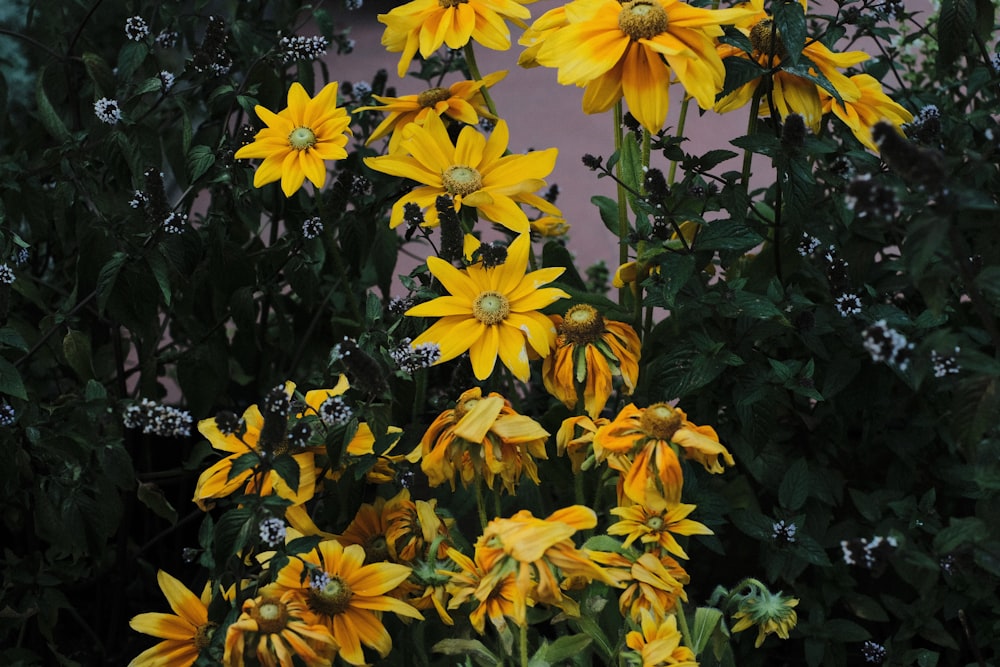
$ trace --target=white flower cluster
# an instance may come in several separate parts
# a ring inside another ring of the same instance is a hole
[[[316,238],[322,233],[324,226],[320,218],[318,217],[312,217],[305,220],[302,225],[302,234],[304,238],[310,240]]]
[[[879,560],[880,552],[889,551],[896,548],[898,544],[897,538],[890,536],[886,537],[875,536],[870,540],[863,538],[856,540],[842,540],[840,544],[844,562],[848,565],[859,565],[871,570]]]
[[[122,119],[122,115],[121,110],[117,101],[110,98],[102,97],[94,103],[94,111],[99,120],[110,125],[114,125]]]
[[[887,653],[885,647],[878,643],[870,640],[866,640],[863,645],[861,651],[863,657],[867,663],[878,664],[882,664],[885,660]]]
[[[860,298],[857,294],[849,292],[845,292],[834,299],[835,310],[843,317],[847,317],[853,315],[857,315],[861,313],[862,305]]]
[[[284,541],[286,536],[286,525],[282,519],[274,517],[269,517],[260,521],[258,528],[260,539],[263,543],[270,547],[276,547]]]
[[[940,354],[935,350],[931,350],[931,362],[934,376],[940,378],[950,374],[958,374],[960,371],[960,366],[957,360],[957,356],[960,352],[960,347],[956,346],[952,355]]]
[[[147,37],[150,33],[149,25],[141,16],[133,16],[126,19],[124,30],[126,36],[129,40],[136,41],[141,41]]]
[[[189,412],[160,404],[144,397],[138,404],[132,404],[125,408],[123,415],[123,423],[125,428],[132,429],[141,428],[144,434],[151,434],[163,437],[186,437],[190,435],[193,418]]]
[[[6,263],[0,263],[0,284],[10,285],[16,280],[16,276],[12,268]]]
[[[801,256],[806,257],[816,252],[822,243],[818,238],[803,232],[803,236],[797,246],[797,251]]]
[[[175,81],[175,76],[169,71],[164,70],[159,72],[157,76],[161,81],[163,92],[166,93],[170,91],[174,85]]]
[[[346,424],[350,420],[353,415],[353,411],[350,406],[346,403],[342,396],[331,396],[324,401],[319,407],[318,412],[321,421],[328,426],[334,426]]]
[[[430,367],[440,359],[441,355],[440,347],[437,343],[429,342],[415,346],[411,346],[411,338],[404,338],[399,344],[389,352],[390,356],[400,369],[411,374],[423,368]]]
[[[794,543],[796,540],[797,525],[793,522],[786,523],[783,519],[772,523],[772,538],[776,540],[783,541],[789,543]]]
[[[908,367],[910,353],[914,347],[913,343],[909,342],[903,334],[887,326],[886,320],[882,319],[865,329],[862,333],[862,345],[869,353],[874,361],[897,365],[901,371]]]
[[[282,62],[286,64],[301,61],[314,61],[326,55],[329,42],[325,37],[317,35],[312,37],[292,36],[282,37],[278,46]]]
[[[6,427],[13,425],[16,419],[16,412],[12,405],[5,402],[0,403],[0,426]]]

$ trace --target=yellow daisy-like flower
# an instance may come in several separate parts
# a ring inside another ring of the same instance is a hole
[[[216,624],[209,622],[207,608],[210,602],[210,589],[207,585],[200,599],[178,580],[160,569],[157,575],[158,583],[174,614],[158,613],[143,613],[131,618],[130,625],[135,631],[165,640],[139,654],[129,663],[129,667],[188,667],[196,661],[201,651],[209,645]]]
[[[721,58],[735,57],[750,58],[767,69],[780,67],[786,54],[773,20],[763,9],[764,0],[753,0],[742,5],[755,13],[749,18],[736,25],[750,40],[753,51],[749,56],[737,47],[720,43],[718,50]],[[822,89],[811,80],[779,68],[771,77],[773,89],[771,97],[781,118],[793,112],[802,115],[805,122],[814,132],[818,132],[823,113],[820,96]],[[801,54],[815,65],[813,72],[824,76],[846,103],[860,99],[860,92],[855,82],[845,76],[840,70],[867,60],[871,57],[862,51],[834,52],[816,40],[807,40]],[[766,78],[761,76],[745,84],[718,101],[714,110],[722,114],[742,107],[750,101],[758,87]],[[761,103],[759,112],[762,117],[769,114],[768,104]]]
[[[619,610],[624,617],[639,623],[644,613],[652,613],[655,618],[664,618],[674,610],[679,600],[688,601],[684,588],[690,581],[690,577],[677,561],[663,554],[645,553],[634,560],[620,553],[594,551],[589,554],[593,560],[606,566],[609,574],[618,586],[625,589],[619,599]]]
[[[298,657],[306,667],[322,667],[330,665],[338,647],[326,626],[306,621],[308,611],[303,601],[291,590],[279,596],[265,595],[244,601],[240,616],[227,630],[223,663],[227,667],[244,667],[247,658],[253,656],[262,667],[295,667],[294,656]]]
[[[433,558],[442,559],[446,558],[449,545],[449,526],[454,520],[444,520],[436,511],[437,499],[411,501],[409,489],[402,489],[395,497],[387,501],[385,511],[387,526],[386,534],[390,551],[395,560],[407,563],[420,559]],[[427,551],[437,541],[437,551],[431,554]]]
[[[783,639],[788,639],[790,630],[797,624],[797,614],[794,608],[798,605],[798,599],[783,595],[780,591],[774,595],[762,586],[753,586],[750,594],[740,600],[738,610],[732,614],[736,622],[732,628],[732,632],[740,632],[754,626],[758,627],[758,634],[755,641],[755,647],[760,648],[768,634],[774,634]]]
[[[687,554],[673,536],[675,534],[688,536],[693,535],[710,535],[714,533],[704,524],[686,518],[696,507],[696,505],[678,503],[658,509],[649,508],[639,505],[612,508],[611,513],[621,519],[607,529],[607,534],[612,535],[623,535],[627,536],[623,546],[627,548],[638,539],[643,545],[654,544],[666,551],[687,560]]]
[[[510,243],[506,261],[501,265],[489,268],[473,265],[461,270],[436,257],[429,257],[426,264],[432,275],[440,281],[449,294],[410,308],[404,314],[408,316],[441,318],[412,342],[413,346],[435,342],[442,353],[437,363],[447,362],[468,350],[476,379],[485,380],[493,373],[497,358],[520,380],[527,381],[530,374],[527,348],[528,344],[541,358],[547,356],[556,336],[552,321],[537,311],[568,295],[563,289],[542,286],[558,278],[565,271],[563,267],[544,268],[526,273],[531,238],[525,233]]]
[[[640,624],[641,631],[631,631],[626,636],[626,645],[640,654],[642,667],[662,667],[666,666],[689,667],[699,667],[696,658],[691,649],[681,644],[683,637],[677,626],[676,616],[672,614],[664,618],[658,618],[647,612],[643,612]]]
[[[538,485],[539,481],[535,459],[546,459],[545,442],[549,434],[539,424],[529,417],[518,414],[507,400],[495,392],[483,398],[481,388],[474,388],[462,393],[454,409],[446,410],[429,426],[420,443],[406,458],[414,463],[419,460],[431,486],[435,487],[447,481],[454,490],[456,474],[461,478],[463,486],[469,486],[482,480],[493,490],[495,478],[499,477],[506,491],[512,495],[521,477],[525,475]]]
[[[257,405],[252,405],[244,412],[241,426],[237,423],[235,417],[220,424],[219,417],[199,421],[198,431],[208,439],[212,447],[228,454],[200,474],[192,500],[204,511],[210,509],[215,499],[227,497],[239,490],[269,495],[273,493],[292,501],[293,506],[301,505],[312,498],[315,492],[317,474],[315,455],[324,451],[323,447],[299,447],[292,456],[299,469],[299,484],[297,490],[292,490],[281,476],[273,469],[269,469],[258,487],[257,466],[233,474],[233,465],[241,456],[252,453],[258,456],[276,456],[288,452],[287,439],[262,447],[261,436],[265,426],[265,418]],[[285,382],[284,393],[290,398],[295,388],[294,383]],[[272,419],[285,419],[285,416],[273,416]],[[282,425],[277,431],[284,434],[285,430]]]
[[[488,109],[482,93],[482,88],[489,88],[507,75],[505,70],[486,75],[481,80],[463,80],[446,87],[432,87],[418,94],[397,97],[371,96],[385,106],[369,106],[356,108],[354,113],[371,110],[389,114],[376,129],[366,143],[366,146],[392,133],[387,147],[390,153],[398,152],[403,128],[410,123],[423,124],[429,115],[446,116],[456,121],[470,125],[476,125],[480,118],[498,120]]]
[[[435,202],[439,196],[447,195],[453,198],[456,212],[464,206],[476,208],[480,215],[517,233],[527,233],[530,226],[527,216],[518,204],[527,204],[545,213],[557,216],[562,215],[557,207],[534,193],[546,186],[545,178],[554,168],[558,150],[554,148],[522,154],[505,154],[510,139],[506,121],[500,119],[488,139],[473,126],[464,127],[453,145],[441,117],[430,113],[422,125],[411,123],[404,128],[398,151],[385,156],[365,158],[364,163],[374,170],[403,178],[409,178],[422,184],[395,202],[390,215],[390,225],[393,229],[403,222],[404,206],[412,202],[424,211],[426,226],[439,224]]]
[[[349,133],[350,117],[344,109],[337,106],[337,82],[329,83],[312,99],[297,81],[289,89],[286,108],[276,114],[260,105],[255,106],[256,113],[267,126],[256,134],[253,142],[239,149],[234,158],[263,158],[254,176],[254,187],[260,187],[280,179],[282,191],[289,198],[300,188],[307,177],[319,189],[325,184],[327,173],[325,161],[347,158],[346,146]]]
[[[388,529],[388,522],[386,514],[387,500],[383,497],[377,497],[374,504],[364,503],[358,509],[354,518],[337,540],[342,546],[359,545],[363,548],[365,555],[365,562],[370,563],[389,561],[394,556],[390,548],[387,535]]]
[[[671,76],[675,77],[703,109],[711,108],[724,81],[725,72],[713,39],[723,35],[722,25],[733,23],[750,12],[744,9],[713,10],[693,7],[677,0],[576,0],[565,6],[566,24],[546,34],[534,58],[541,65],[558,69],[559,84],[584,86],[583,109],[587,114],[605,112],[624,96],[631,113],[651,133],[663,127],[668,111]]]
[[[861,143],[874,152],[878,152],[878,148],[872,138],[872,126],[881,121],[885,121],[899,128],[906,123],[912,122],[913,116],[910,112],[887,96],[877,79],[867,74],[858,74],[849,78],[860,90],[860,98],[854,101],[845,101],[841,104],[824,90],[819,90],[823,112],[831,112],[849,127],[854,135]]]
[[[731,466],[736,464],[729,452],[720,442],[714,429],[709,426],[698,426],[687,420],[685,412],[666,403],[658,403],[644,409],[637,408],[633,403],[626,406],[612,422],[598,431],[594,439],[595,454],[600,461],[607,459],[611,467],[624,473],[621,483],[622,493],[633,502],[655,508],[679,501],[683,482],[683,477],[675,446],[689,459],[699,462],[711,473],[722,473],[725,465]]]
[[[374,649],[384,658],[392,648],[392,639],[380,621],[380,612],[392,612],[401,616],[422,620],[423,616],[409,604],[388,595],[410,576],[411,568],[395,563],[374,563],[365,565],[365,550],[357,544],[345,547],[335,540],[322,541],[312,552],[300,554],[279,571],[274,586],[281,591],[293,591],[305,598],[309,612],[307,618],[328,628],[340,648],[340,657],[352,665],[365,665],[362,644]]]
[[[583,388],[584,407],[590,418],[596,418],[602,412],[612,392],[614,376],[621,379],[623,393],[630,396],[637,382],[641,344],[635,331],[628,324],[606,319],[591,305],[578,304],[569,309],[564,318],[557,315],[551,316],[558,333],[552,354],[545,358],[543,365],[543,379],[546,390],[571,410],[576,406],[578,399],[577,384]]]
[[[515,619],[515,599],[517,595],[517,585],[514,572],[509,570],[502,574],[493,569],[496,562],[490,562],[477,550],[474,560],[454,549],[448,549],[448,557],[460,567],[459,571],[439,570],[440,574],[450,577],[446,589],[451,598],[448,609],[456,609],[468,601],[475,601],[479,603],[469,616],[470,622],[479,634],[485,634],[485,624],[487,617],[501,636],[508,636],[512,640],[506,618]],[[526,622],[522,620],[514,622],[520,623]]]
[[[504,20],[510,18],[524,28],[524,20],[530,19],[530,11],[523,6],[536,0],[414,0],[395,8],[388,13],[378,15],[378,20],[386,26],[380,43],[391,53],[402,52],[397,71],[399,77],[405,77],[410,64],[418,50],[423,58],[427,58],[444,44],[453,49],[461,49],[472,40],[489,49],[503,51],[510,47],[510,32]]]
[[[582,471],[584,463],[592,453],[593,438],[599,428],[611,422],[604,418],[592,419],[585,415],[565,419],[556,435],[557,452],[560,456],[567,455],[570,459],[574,473],[578,474]]]

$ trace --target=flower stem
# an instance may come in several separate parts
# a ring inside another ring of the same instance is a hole
[[[485,506],[485,500],[482,480],[477,480],[476,485],[476,497],[477,509],[482,530],[484,531],[488,523],[488,519]]]
[[[685,96],[682,102],[679,115],[677,127],[675,134],[678,138],[682,136],[685,128],[688,109],[691,98],[689,96]],[[672,186],[675,180],[677,164],[677,160],[672,160],[669,171],[667,180],[668,184]]]
[[[618,154],[619,160],[616,166],[618,174],[617,187],[619,254],[619,265],[625,264],[628,260],[628,246],[626,241],[628,234],[628,219],[626,206],[627,202],[625,188],[622,180],[623,176],[621,156],[623,145],[623,137],[622,124],[623,118],[622,103],[620,99],[615,105],[613,114],[614,126],[614,140],[615,150]],[[625,305],[627,286],[619,289],[619,305]]]
[[[527,623],[525,622],[519,626],[519,643],[520,663],[521,667],[528,667],[529,662],[528,657],[527,634]]]
[[[467,66],[473,79],[479,81],[483,79],[478,67],[475,57],[472,40],[465,45],[463,51]],[[499,117],[495,104],[486,86],[482,86],[479,90],[491,114],[496,117]]]
[[[693,642],[690,630],[687,623],[682,602],[678,600],[675,607],[678,624],[680,630],[683,638],[684,645],[693,650]]]
[[[748,136],[755,134],[756,130],[762,92],[762,88],[759,84],[754,92],[751,102],[747,131]],[[747,148],[744,153],[741,177],[741,184],[745,190],[748,187],[753,152]]]

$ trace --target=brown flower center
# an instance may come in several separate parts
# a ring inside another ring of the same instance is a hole
[[[587,304],[579,304],[570,308],[566,313],[559,332],[571,343],[575,345],[587,345],[597,341],[605,329],[605,322],[600,313],[593,307]]]
[[[657,403],[645,409],[640,419],[640,427],[643,432],[656,440],[669,441],[683,423],[682,417],[667,403]]]
[[[218,624],[209,622],[198,627],[193,642],[195,647],[199,652],[206,648],[210,645],[214,632]]]
[[[251,618],[257,623],[259,634],[275,634],[280,632],[286,628],[289,615],[286,607],[284,603],[277,599],[271,598],[265,598],[251,610]]]
[[[340,577],[331,577],[320,587],[311,587],[308,594],[308,605],[314,612],[328,616],[334,616],[347,610],[350,606],[350,601],[353,594],[349,586]]]
[[[781,37],[780,31],[775,27],[772,19],[766,18],[759,21],[750,29],[750,41],[756,56],[761,56],[780,61],[787,56]]]
[[[366,555],[365,560],[366,563],[386,561],[390,557],[387,538],[383,535],[376,535],[368,539],[363,546]]]
[[[447,101],[451,96],[451,92],[447,88],[435,87],[424,91],[418,95],[417,100],[418,104],[422,107],[433,107],[439,102]]]
[[[293,149],[300,151],[313,147],[317,142],[317,138],[315,134],[310,128],[304,127],[297,127],[289,134],[288,139],[289,143]]]
[[[507,298],[498,292],[488,291],[480,294],[473,303],[473,315],[481,322],[487,325],[495,325],[507,318],[510,313],[510,304]]]
[[[482,178],[478,171],[471,167],[463,165],[453,165],[446,170],[442,175],[442,182],[444,187],[449,194],[453,196],[459,195],[466,196],[478,190],[482,187]]]
[[[466,3],[470,0],[438,0],[439,6],[443,8],[452,8],[457,6],[460,4]]]
[[[623,3],[618,20],[620,29],[634,41],[651,38],[666,31],[669,23],[667,13],[659,3],[652,0],[633,0]]]

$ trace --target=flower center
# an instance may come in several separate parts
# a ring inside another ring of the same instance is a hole
[[[585,345],[593,343],[599,339],[605,328],[605,324],[603,318],[594,307],[587,304],[579,304],[570,308],[565,315],[560,331],[570,343],[577,345]]]
[[[774,25],[773,19],[766,18],[759,21],[750,29],[750,41],[756,55],[780,60],[788,55],[784,47],[780,33]]]
[[[682,417],[671,406],[665,403],[658,403],[649,407],[644,411],[640,420],[640,428],[645,433],[656,440],[669,441],[682,424]]]
[[[448,89],[440,87],[435,87],[424,91],[418,95],[417,100],[418,104],[422,107],[433,107],[439,102],[447,101],[452,95]]]
[[[310,588],[308,595],[308,604],[313,611],[327,616],[334,616],[347,610],[350,606],[352,591],[346,583],[338,577],[331,577],[319,588]]]
[[[473,398],[457,404],[455,408],[455,414],[456,420],[460,419],[473,409],[480,399],[476,398]]]
[[[446,170],[442,175],[442,182],[444,187],[449,194],[453,196],[460,195],[464,196],[472,193],[478,190],[482,187],[482,178],[478,171],[471,167],[463,165],[453,165]]]
[[[293,149],[301,151],[312,147],[318,142],[315,134],[310,128],[304,127],[297,127],[288,136],[289,143]]]
[[[443,8],[452,8],[457,6],[460,4],[466,3],[470,0],[438,0],[439,6]]]
[[[663,528],[664,522],[661,516],[652,516],[646,520],[645,525],[650,529],[654,531],[659,531]]]
[[[487,325],[495,325],[507,318],[510,313],[510,305],[508,299],[503,295],[496,292],[488,291],[480,294],[476,299],[473,305],[473,315],[481,322]]]
[[[198,627],[193,642],[195,647],[199,652],[206,648],[210,645],[217,624],[209,622]]]
[[[668,17],[666,12],[660,4],[651,0],[633,0],[623,3],[618,20],[620,29],[634,41],[651,38],[666,31],[668,26]]]
[[[251,616],[258,626],[258,632],[261,634],[275,634],[280,632],[286,628],[288,619],[288,613],[285,604],[279,600],[271,598],[264,598],[251,612]]]
[[[363,547],[366,555],[365,559],[365,563],[386,561],[389,557],[388,541],[384,535],[376,535],[367,540]]]

